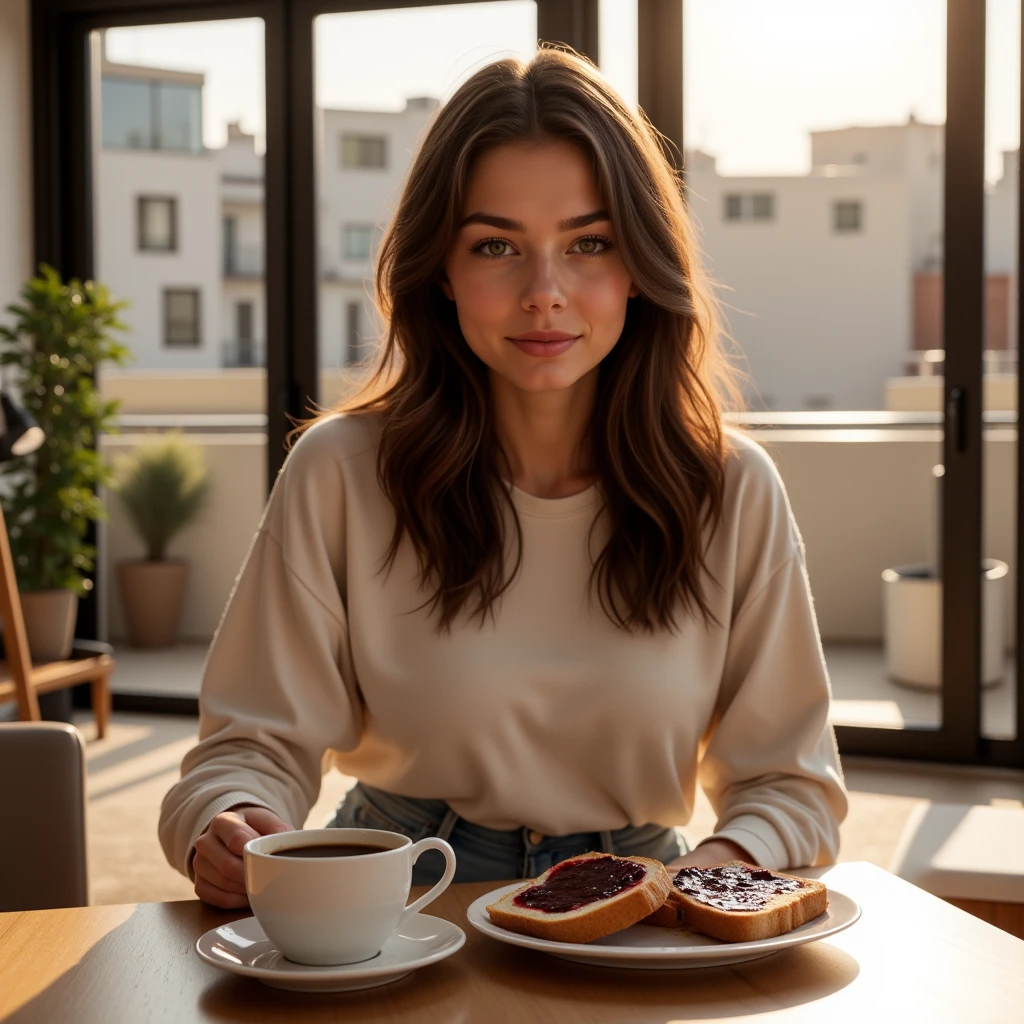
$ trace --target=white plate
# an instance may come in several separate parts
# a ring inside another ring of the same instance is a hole
[[[678,928],[668,928],[639,924],[587,944],[567,943],[534,938],[505,930],[492,923],[485,908],[524,883],[518,882],[497,889],[473,902],[467,912],[470,924],[479,931],[499,941],[540,951],[571,961],[592,965],[625,968],[664,969],[698,968],[739,963],[764,957],[780,950],[831,936],[853,924],[861,916],[861,908],[852,898],[828,888],[829,906],[823,914],[796,929],[777,937],[742,943],[728,943]]]
[[[443,919],[423,914],[415,914],[391,936],[375,958],[355,964],[319,967],[293,963],[273,946],[254,916],[209,930],[196,942],[196,950],[201,959],[219,969],[253,978],[275,988],[311,992],[337,992],[364,989],[397,981],[414,970],[446,958],[462,947],[467,937],[461,928]]]

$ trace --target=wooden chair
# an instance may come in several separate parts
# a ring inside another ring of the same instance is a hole
[[[110,704],[109,678],[116,665],[106,645],[76,641],[76,648],[71,659],[33,665],[30,656],[10,546],[3,516],[0,510],[0,619],[3,623],[3,637],[7,660],[0,660],[0,703],[16,700],[20,721],[41,721],[38,695],[86,682],[91,684],[92,707],[96,722],[98,739],[105,735],[109,718]]]

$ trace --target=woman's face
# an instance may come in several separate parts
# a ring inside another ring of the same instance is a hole
[[[624,266],[587,157],[573,144],[558,142],[502,145],[481,154],[470,177],[462,222],[445,261],[444,293],[455,302],[461,330],[471,350],[491,369],[492,378],[524,392],[549,392],[572,388],[593,371],[615,345],[623,329],[628,298],[638,294]]]

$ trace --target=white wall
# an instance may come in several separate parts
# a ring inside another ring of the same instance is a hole
[[[807,550],[808,569],[820,631],[824,640],[880,642],[883,636],[882,569],[926,560],[934,545],[936,494],[931,468],[941,460],[941,433],[933,431],[832,430],[751,432],[768,449],[783,477]],[[185,531],[171,547],[172,556],[189,558],[192,565],[182,634],[201,641],[212,637],[266,500],[265,435],[189,434],[189,439],[202,445],[213,475],[210,505],[202,520]],[[1004,559],[1012,569],[1007,591],[1013,594],[1015,571],[1013,469],[1015,443],[1011,431],[995,428],[986,433],[984,487],[984,557]],[[105,595],[110,638],[123,637],[123,622],[113,569],[119,559],[140,557],[142,550],[115,496],[107,499],[111,517],[101,542],[101,593]],[[105,437],[102,448],[109,457],[140,442],[140,434]],[[1006,637],[1014,637],[1013,601],[1006,607]]]
[[[170,543],[168,557],[186,558],[190,564],[181,628],[181,638],[208,641],[213,634],[249,548],[267,497],[266,438],[264,434],[190,434],[187,439],[201,446],[210,472],[211,490],[209,501],[200,518]],[[103,596],[107,639],[122,640],[126,634],[115,568],[119,560],[144,558],[144,548],[130,523],[118,497],[107,492],[104,497],[110,518],[101,528],[99,593]],[[114,459],[147,439],[145,434],[104,436],[101,447],[104,456]]]
[[[0,226],[0,321],[9,321],[3,308],[17,299],[23,282],[31,275],[33,268],[32,218],[31,133],[28,0],[3,0],[0,4]]]
[[[721,286],[731,333],[742,349],[761,394],[772,399],[773,409],[804,409],[812,395],[830,395],[833,409],[882,408],[884,379],[900,373],[904,353],[911,344],[911,228],[907,187],[903,178],[859,175],[756,178],[728,177],[696,172],[688,175],[692,211],[703,226],[703,243],[712,275]],[[725,221],[724,195],[734,193],[771,192],[776,196],[774,221]],[[857,199],[863,203],[863,229],[860,233],[836,234],[832,230],[833,201]]]
[[[376,226],[374,243],[376,247],[398,201],[410,164],[437,106],[434,100],[418,99],[408,101],[404,111],[392,112],[325,109],[318,111],[317,136],[318,158],[318,241],[321,269],[330,278],[321,284],[319,320],[320,366],[332,368],[345,365],[347,340],[347,303],[356,301],[362,306],[359,332],[362,338],[376,337],[380,332],[372,300],[372,261],[346,259],[343,250],[344,224],[371,224]],[[342,168],[340,160],[340,138],[348,132],[388,137],[387,168],[363,169]]]
[[[95,180],[96,272],[116,297],[132,303],[123,316],[131,331],[124,338],[137,355],[136,366],[173,369],[220,366],[221,339],[221,204],[216,162],[211,154],[195,155],[167,152],[99,150]],[[137,200],[139,195],[174,196],[177,200],[178,250],[172,253],[139,251],[137,244]],[[164,347],[163,290],[170,287],[197,288],[200,292],[201,343],[200,347]]]

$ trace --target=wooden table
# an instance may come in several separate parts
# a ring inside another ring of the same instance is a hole
[[[1004,1024],[1024,1020],[1024,943],[868,863],[853,863],[807,872],[855,898],[863,908],[862,920],[839,935],[742,965],[666,972],[599,968],[568,963],[531,950],[503,945],[475,932],[465,920],[465,908],[493,885],[454,885],[432,907],[432,913],[456,922],[467,931],[467,944],[453,956],[386,987],[348,994],[312,995],[278,991],[248,979],[223,974],[199,960],[192,947],[203,931],[245,915],[215,911],[196,901],[98,907],[0,914],[0,1020],[12,1022],[126,1024],[199,1021],[404,1021],[428,1024],[620,1022],[662,1024],[674,1021],[870,1022]]]

